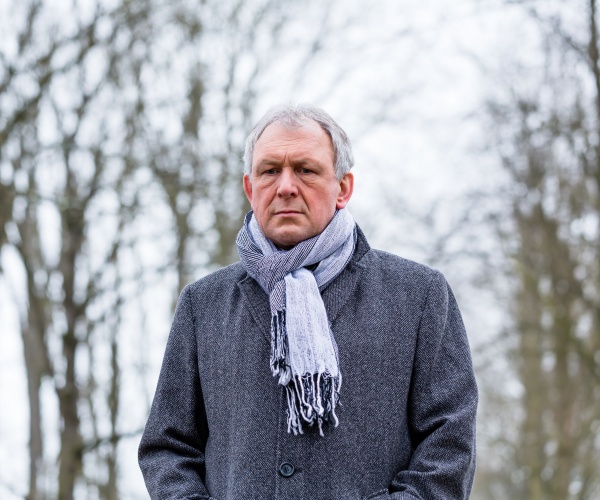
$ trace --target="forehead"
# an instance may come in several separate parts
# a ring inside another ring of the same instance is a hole
[[[256,143],[253,156],[253,163],[269,158],[283,157],[288,156],[319,159],[333,163],[334,155],[332,143],[329,135],[318,123],[308,120],[299,127],[288,127],[276,122],[266,127]]]

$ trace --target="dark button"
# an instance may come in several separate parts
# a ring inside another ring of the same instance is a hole
[[[282,463],[279,469],[279,473],[284,477],[289,477],[293,475],[295,471],[295,469],[293,465],[289,463]]]

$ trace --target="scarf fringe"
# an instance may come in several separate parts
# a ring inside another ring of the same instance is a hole
[[[271,356],[270,361],[271,365],[271,369],[273,376],[279,375],[278,383],[285,386],[289,383],[292,377],[290,366],[287,363],[288,347],[287,334],[285,320],[285,310],[275,312],[277,313],[271,317]]]
[[[271,367],[273,375],[278,377],[278,383],[285,387],[287,402],[287,413],[288,433],[293,432],[294,435],[303,434],[303,421],[311,427],[316,422],[319,428],[320,435],[324,436],[322,423],[331,422],[336,428],[339,423],[335,410],[338,404],[342,378],[340,373],[334,378],[328,371],[311,374],[292,375],[291,368],[286,362],[288,349],[285,319],[285,309],[273,315],[271,321]]]
[[[327,372],[320,372],[315,374],[296,375],[285,388],[288,406],[287,410],[288,432],[292,432],[296,435],[303,434],[303,421],[311,427],[316,422],[318,426],[320,435],[324,437],[323,428],[323,423],[332,423],[336,428],[339,423],[335,410],[339,402],[339,392],[341,385],[341,375],[334,377]]]

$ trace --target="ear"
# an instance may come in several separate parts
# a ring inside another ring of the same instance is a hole
[[[341,209],[345,207],[348,203],[352,195],[353,191],[354,181],[354,177],[352,173],[346,173],[340,182],[340,190],[337,197],[336,204],[336,209]]]
[[[246,173],[243,177],[243,188],[249,202],[252,204],[252,184],[250,179],[248,175]]]

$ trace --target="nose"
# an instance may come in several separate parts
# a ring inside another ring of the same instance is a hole
[[[277,192],[278,196],[285,198],[292,197],[296,196],[298,192],[297,188],[295,172],[290,168],[283,168],[278,180],[278,187]]]

